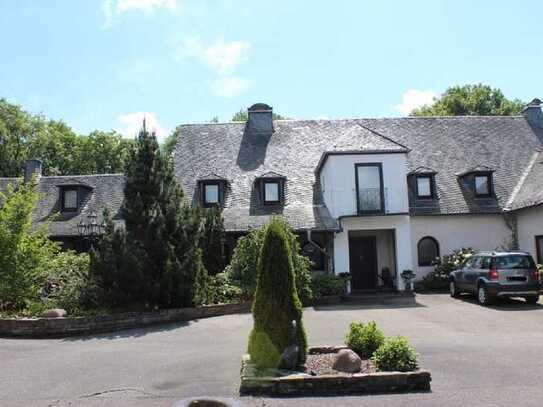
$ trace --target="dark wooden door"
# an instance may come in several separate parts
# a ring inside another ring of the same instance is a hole
[[[362,237],[349,237],[349,244],[350,268],[352,282],[352,289],[356,290],[377,288],[377,264],[376,241],[376,236],[364,236]]]

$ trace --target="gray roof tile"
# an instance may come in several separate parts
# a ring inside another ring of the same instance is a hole
[[[298,229],[315,228],[337,228],[337,223],[325,208],[314,171],[325,154],[330,152],[369,151],[408,152],[409,172],[435,172],[438,199],[430,203],[410,200],[411,213],[417,215],[471,213],[496,213],[502,211],[526,168],[535,149],[542,145],[523,116],[505,117],[465,117],[400,118],[333,120],[281,120],[273,122],[275,131],[271,136],[254,135],[246,131],[245,123],[181,125],[179,139],[174,154],[175,172],[189,198],[193,198],[196,190],[196,180],[210,173],[217,173],[229,180],[225,204],[225,222],[227,230],[243,230],[264,223],[277,210],[259,206],[254,180],[266,172],[276,172],[286,177],[286,201],[282,212]],[[464,178],[457,175],[474,168],[489,168],[493,170],[495,197],[483,199],[474,197]]]

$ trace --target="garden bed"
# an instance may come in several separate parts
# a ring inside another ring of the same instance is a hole
[[[257,370],[247,354],[242,358],[240,395],[272,396],[329,396],[353,394],[388,393],[418,391],[430,391],[431,373],[421,369],[410,372],[377,372],[370,360],[364,360],[361,372],[352,374],[337,371],[332,368],[333,358],[338,351],[346,347],[319,347],[309,348],[305,371],[293,373],[277,371],[275,375],[262,375]]]

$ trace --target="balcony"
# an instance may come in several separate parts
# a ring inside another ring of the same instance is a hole
[[[358,190],[357,204],[358,214],[377,214],[386,212],[386,205],[388,193],[388,189],[386,188],[383,189],[379,188],[362,188]]]

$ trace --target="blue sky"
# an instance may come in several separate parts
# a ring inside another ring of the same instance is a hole
[[[543,83],[540,79],[543,63],[543,2],[526,0],[516,4],[510,1],[356,1],[282,0],[266,1],[208,0],[0,0],[0,33],[2,37],[0,72],[0,96],[33,112],[64,120],[78,132],[116,129],[132,137],[144,115],[162,136],[181,123],[209,121],[214,115],[227,122],[233,113],[256,102],[268,102],[278,112],[294,118],[322,118],[399,116],[455,84],[482,82],[502,89],[506,96],[526,100],[543,95]]]

